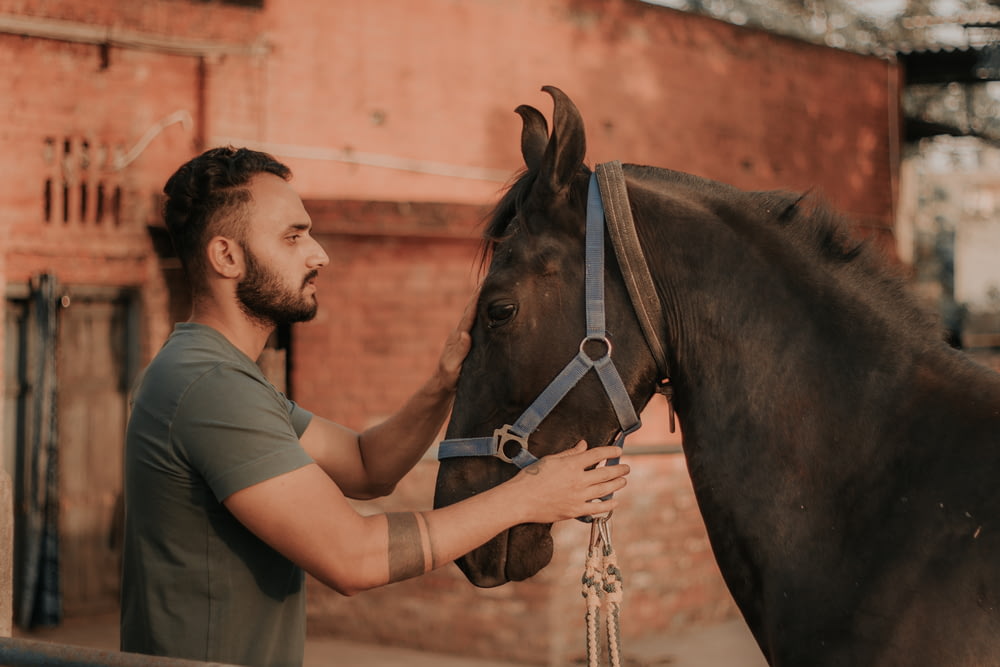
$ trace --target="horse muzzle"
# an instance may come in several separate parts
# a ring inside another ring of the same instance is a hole
[[[498,586],[511,581],[520,581],[531,577],[548,564],[553,556],[553,543],[550,533],[551,524],[521,524],[508,529],[456,560],[458,566],[472,584],[485,588]],[[503,483],[515,475],[519,469],[494,457],[471,457],[441,461],[435,491],[434,508],[450,505]]]
[[[550,531],[551,524],[523,524],[514,527],[495,537],[485,544],[456,560],[456,564],[471,583],[482,588],[496,587],[512,581],[522,581],[536,574],[550,562],[553,554],[553,542]]]

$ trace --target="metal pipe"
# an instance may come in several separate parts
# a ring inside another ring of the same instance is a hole
[[[227,43],[205,40],[193,40],[164,35],[159,35],[124,29],[114,26],[87,24],[71,21],[23,15],[0,14],[0,33],[72,42],[154,51],[178,55],[200,57],[216,55],[240,55],[249,56],[266,55],[271,49],[264,41],[250,43]]]

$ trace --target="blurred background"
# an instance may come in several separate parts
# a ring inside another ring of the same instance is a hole
[[[130,384],[189,308],[186,288],[159,213],[162,184],[182,162],[211,146],[228,144],[266,150],[288,164],[331,262],[319,277],[320,312],[314,321],[277,331],[260,362],[276,385],[307,408],[358,429],[391,413],[424,380],[479,277],[479,225],[520,165],[518,104],[552,110],[541,85],[558,85],[578,104],[588,131],[588,163],[612,160],[669,167],[752,189],[807,190],[855,221],[857,233],[877,244],[941,317],[943,336],[983,363],[1000,368],[1000,5],[996,0],[284,0],[0,0],[0,282],[5,292],[2,429],[5,477],[0,532],[6,541],[0,564],[0,628],[29,634],[82,618],[115,618],[118,603],[123,437]],[[583,655],[580,579],[588,528],[567,524],[557,529],[554,564],[531,580],[490,590],[476,590],[452,567],[346,600],[310,581],[309,635],[540,664],[565,665]],[[739,617],[718,574],[690,488],[678,434],[668,434],[663,404],[652,403],[629,447],[633,472],[626,507],[616,514],[615,539],[626,578],[625,639],[639,641],[732,621]],[[390,498],[357,506],[362,512],[430,508],[435,465],[433,450]]]

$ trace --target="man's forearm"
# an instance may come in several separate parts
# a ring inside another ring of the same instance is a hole
[[[340,554],[326,550],[313,568],[305,567],[311,574],[336,590],[346,595],[415,577],[440,567],[479,546],[509,527],[525,520],[526,515],[520,508],[527,502],[522,492],[518,494],[509,482],[447,507],[425,512],[395,512],[365,517],[363,527]]]
[[[395,582],[421,575],[448,563],[486,542],[494,536],[521,521],[521,513],[515,510],[514,503],[524,500],[511,493],[510,484],[497,487],[455,505],[427,512],[402,512],[386,514],[388,535],[388,583]]]
[[[381,424],[367,430],[359,436],[359,449],[362,465],[375,490],[389,492],[395,485],[421,458],[437,436],[451,408],[462,364],[471,347],[470,331],[475,317],[478,291],[470,299],[456,328],[447,338],[434,374],[404,405],[397,413]]]
[[[472,298],[456,329],[449,335],[434,373],[392,417],[360,434],[325,420],[316,420],[316,426],[308,428],[300,440],[319,465],[347,495],[356,498],[372,498],[390,493],[398,482],[422,457],[437,436],[451,408],[462,363],[471,346],[469,331],[475,315],[476,297]]]
[[[620,456],[621,448],[603,447],[587,450],[582,442],[578,446],[559,454],[547,456],[507,481],[454,504],[425,512],[399,512],[361,517],[352,510],[336,519],[322,512],[314,520],[306,512],[299,532],[287,530],[286,522],[275,519],[261,537],[267,541],[269,531],[275,547],[326,584],[347,595],[371,588],[414,577],[444,565],[481,545],[508,528],[521,523],[549,523],[587,514],[610,512],[618,502],[614,499],[591,502],[623,488],[627,464],[608,467],[596,465],[611,456]],[[315,498],[323,495],[300,484],[290,485],[295,505],[307,504],[317,513]],[[258,513],[248,513],[249,528],[262,523]],[[301,547],[303,553],[281,550],[282,542]]]
[[[400,410],[383,422],[364,431],[359,437],[359,447],[364,467],[373,486],[390,490],[421,458],[440,432],[442,426],[450,411],[454,395],[453,389],[443,386],[436,375],[410,397]]]

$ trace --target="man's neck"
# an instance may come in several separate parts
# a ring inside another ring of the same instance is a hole
[[[221,308],[215,303],[196,302],[189,321],[211,327],[220,333],[231,343],[252,360],[257,360],[261,354],[268,339],[274,330],[274,325],[266,325],[248,316],[235,304],[230,308]]]

